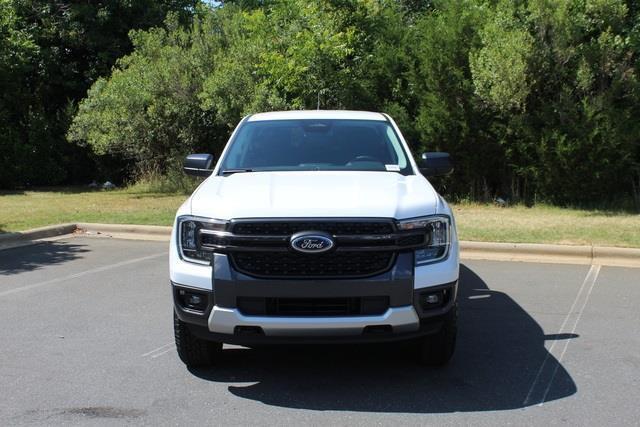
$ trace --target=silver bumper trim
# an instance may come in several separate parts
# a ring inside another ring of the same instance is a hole
[[[256,326],[261,327],[265,335],[270,336],[344,336],[361,334],[366,326],[385,325],[390,325],[394,333],[411,332],[419,330],[419,319],[412,305],[408,306],[389,308],[384,314],[375,316],[321,317],[282,317],[260,316],[246,316],[240,313],[237,309],[214,306],[208,321],[208,327],[211,332],[225,334],[234,334],[235,326]]]

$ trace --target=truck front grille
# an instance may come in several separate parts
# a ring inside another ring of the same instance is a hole
[[[323,254],[302,254],[290,252],[262,252],[238,252],[230,255],[234,268],[247,275],[264,278],[350,278],[365,277],[383,273],[391,267],[395,257],[395,252],[385,251],[353,251],[335,252]]]
[[[411,251],[425,246],[428,242],[428,237],[424,230],[398,230],[394,220],[390,218],[321,218],[265,219],[256,218],[232,220],[229,229],[224,231],[199,230],[198,247],[201,250],[227,254],[235,271],[258,278],[325,279],[356,278],[369,277],[387,272],[392,266],[398,253]],[[302,253],[292,246],[292,236],[299,232],[320,232],[331,237],[334,244],[329,252]]]
[[[391,221],[385,220],[366,220],[362,221],[344,220],[299,220],[263,221],[238,221],[232,225],[231,232],[240,235],[255,235],[259,236],[280,235],[291,235],[301,231],[322,231],[334,235],[366,235],[389,234],[394,233],[394,227]]]

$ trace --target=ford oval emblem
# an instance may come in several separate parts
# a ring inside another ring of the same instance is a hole
[[[318,232],[302,232],[295,234],[291,237],[290,244],[293,249],[299,252],[308,253],[320,253],[328,251],[334,247],[334,241],[329,234]]]

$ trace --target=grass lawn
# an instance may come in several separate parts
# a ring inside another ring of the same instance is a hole
[[[453,205],[460,237],[463,240],[509,242],[576,244],[593,244],[609,246],[640,247],[640,215],[636,214],[556,208],[542,205],[531,208],[520,206],[502,208],[490,205],[472,204]],[[183,194],[152,193],[131,189],[108,191],[88,191],[76,188],[57,189],[52,190],[0,193],[0,232],[18,231],[51,224],[74,222],[90,222],[171,225],[176,209],[188,196]]]
[[[177,208],[187,199],[188,195],[138,192],[132,190],[92,191],[76,188],[58,188],[45,191],[31,191],[8,193],[0,193],[0,232],[25,230],[51,224],[81,222],[136,224],[171,225]]]
[[[461,240],[497,242],[548,243],[576,245],[591,245],[630,247],[640,247],[640,215],[629,213],[571,209],[540,205],[530,208],[522,206],[515,206],[503,208],[491,205],[469,204],[455,204],[453,207],[459,234]]]

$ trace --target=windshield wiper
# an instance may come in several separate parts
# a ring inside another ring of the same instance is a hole
[[[248,168],[238,168],[232,169],[234,168],[230,169],[226,169],[221,171],[221,175],[225,176],[237,173],[253,172],[255,170]]]

